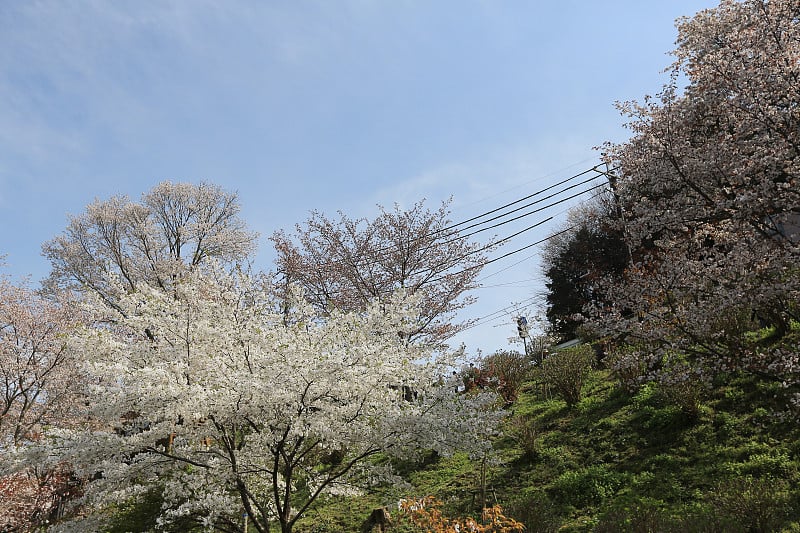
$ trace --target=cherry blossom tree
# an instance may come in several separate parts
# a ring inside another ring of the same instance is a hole
[[[0,277],[0,380],[2,384],[0,403],[0,449],[22,446],[25,442],[36,440],[45,426],[62,425],[75,418],[77,404],[81,402],[81,379],[80,366],[75,356],[66,349],[68,334],[80,324],[80,313],[66,303],[43,299],[26,286],[13,285],[8,278]]]
[[[81,495],[81,481],[77,479],[66,465],[42,468],[34,466],[7,474],[0,477],[0,514],[0,532],[34,531],[61,518],[63,512],[69,508],[69,504]]]
[[[73,339],[71,349],[88,357],[87,368],[93,377],[89,403],[98,431],[53,434],[42,453],[74,465],[81,475],[95,478],[86,488],[88,501],[105,502],[123,501],[145,491],[160,490],[165,501],[161,521],[190,519],[202,526],[221,531],[240,531],[242,512],[247,512],[250,529],[265,533],[276,524],[287,533],[322,494],[347,493],[388,477],[389,473],[377,456],[409,456],[430,448],[444,455],[459,450],[485,454],[500,413],[488,407],[494,397],[458,395],[443,379],[452,360],[397,336],[415,320],[414,299],[401,294],[387,301],[368,304],[364,313],[344,313],[333,309],[323,321],[298,292],[292,292],[289,309],[275,290],[242,274],[230,275],[217,270],[212,273],[191,272],[176,283],[173,295],[147,285],[117,300],[124,316],[111,327],[91,328]],[[108,312],[100,302],[95,311]]]
[[[33,529],[58,513],[60,504],[77,494],[78,488],[65,465],[24,464],[21,469],[14,469],[14,460],[23,448],[35,445],[49,428],[69,428],[80,424],[85,398],[83,391],[84,380],[80,362],[67,348],[67,337],[81,323],[81,312],[64,301],[45,300],[24,284],[15,285],[6,277],[0,276],[0,510],[0,531],[25,531]]]
[[[486,247],[472,241],[453,227],[448,217],[448,202],[444,202],[438,210],[430,211],[420,201],[406,211],[396,205],[390,212],[380,207],[380,214],[373,220],[349,218],[342,213],[337,221],[314,211],[305,224],[296,226],[296,234],[293,238],[281,230],[272,236],[278,256],[276,261],[278,270],[288,282],[302,284],[309,300],[323,316],[333,310],[354,311],[363,309],[376,298],[387,301],[395,291],[401,288],[419,297],[419,318],[412,328],[404,333],[409,338],[438,344],[451,337],[469,324],[452,322],[454,313],[475,300],[465,293],[477,286],[475,281],[485,260]]]
[[[618,335],[636,347],[635,356],[651,368],[672,369],[678,353],[691,355],[696,373],[723,369],[744,370],[793,383],[800,379],[797,352],[777,343],[752,343],[746,333],[761,326],[771,326],[777,337],[783,336],[800,316],[800,41],[800,4],[795,0],[722,0],[719,6],[680,22],[672,81],[656,99],[621,104],[622,111],[630,117],[633,136],[628,142],[607,147],[609,160],[619,170],[614,183],[623,216],[621,221],[629,244],[636,252],[623,280],[609,283],[605,290],[613,303],[597,310],[599,330]]]
[[[59,236],[43,245],[43,254],[51,261],[52,269],[48,284],[53,287],[76,289],[97,294],[110,306],[116,306],[121,290],[131,292],[143,284],[169,291],[174,283],[186,270],[203,265],[210,259],[232,263],[244,261],[255,248],[256,234],[248,231],[245,224],[239,217],[240,207],[237,195],[210,184],[172,183],[166,180],[142,196],[141,202],[133,202],[121,195],[105,200],[96,200],[87,206],[84,213],[72,217],[65,231]],[[111,282],[114,277],[124,282],[121,286]]]

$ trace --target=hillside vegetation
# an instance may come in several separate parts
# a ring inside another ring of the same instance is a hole
[[[42,292],[0,274],[0,452],[0,531],[37,531],[59,521],[60,531],[176,531],[351,533],[357,531],[511,533],[526,531],[800,531],[800,434],[800,8],[799,0],[722,0],[718,6],[680,20],[669,81],[655,96],[618,104],[633,136],[620,144],[604,144],[602,155],[609,187],[570,215],[567,227],[542,240],[549,336],[590,341],[548,356],[499,351],[453,377],[459,355],[441,348],[469,323],[454,323],[455,313],[470,303],[482,267],[497,260],[485,257],[494,245],[469,240],[450,222],[447,201],[439,209],[383,210],[375,221],[314,215],[292,235],[279,231],[271,238],[280,257],[275,274],[249,270],[256,237],[239,217],[238,197],[214,185],[162,182],[135,203],[123,196],[93,202],[43,249],[53,268]],[[517,316],[518,333],[526,339],[524,316]]]
[[[374,507],[386,505],[397,524],[388,531],[412,531],[399,516],[396,503],[401,495],[418,498],[431,495],[443,502],[443,515],[450,517],[478,516],[484,494],[487,505],[500,504],[505,515],[523,522],[531,532],[568,531],[800,531],[800,433],[782,384],[745,374],[720,374],[709,389],[698,392],[695,403],[651,382],[628,392],[603,364],[595,364],[583,385],[581,398],[571,407],[536,369],[522,387],[518,400],[509,407],[503,433],[494,443],[499,461],[488,465],[462,455],[446,458],[427,455],[414,464],[397,465],[409,485],[390,487],[363,497],[328,500],[298,529],[311,533],[357,531]],[[780,342],[797,346],[797,330]],[[485,467],[485,484],[480,483]]]

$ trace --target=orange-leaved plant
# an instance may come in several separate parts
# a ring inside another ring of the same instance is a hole
[[[420,499],[404,499],[399,502],[400,514],[399,523],[411,525],[415,531],[424,531],[428,533],[522,533],[525,529],[524,524],[504,515],[500,505],[483,509],[480,522],[470,517],[462,518],[447,518],[441,510],[442,503],[433,496],[428,496]]]

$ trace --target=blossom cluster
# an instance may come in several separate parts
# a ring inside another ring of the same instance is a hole
[[[487,453],[501,413],[493,409],[494,395],[459,395],[443,381],[453,357],[407,341],[400,335],[416,317],[414,298],[399,292],[390,303],[375,304],[362,313],[332,312],[322,320],[298,293],[283,301],[272,286],[246,275],[215,270],[191,271],[169,292],[146,286],[122,296],[117,304],[122,312],[113,322],[96,323],[71,339],[69,349],[83,355],[90,384],[87,416],[94,428],[52,433],[45,448],[52,458],[70,463],[80,477],[93,479],[86,487],[86,501],[120,502],[144,491],[160,490],[163,500],[161,522],[189,519],[201,527],[223,527],[245,511],[256,528],[276,521],[287,532],[321,494],[342,492],[379,480],[383,470],[368,459],[380,454],[408,457],[429,449],[445,455],[461,450],[481,457]],[[99,300],[93,306],[97,317],[108,317],[108,307]]]

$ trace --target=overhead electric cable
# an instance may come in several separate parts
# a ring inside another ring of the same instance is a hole
[[[460,236],[458,232],[485,224],[501,218],[554,197],[566,191],[595,180],[598,176],[593,177],[527,204],[516,208],[506,213],[498,215],[482,222],[470,225],[457,231],[451,231],[450,235],[458,236],[441,244],[446,244],[489,230],[525,217],[562,203],[562,201],[556,202],[503,222]],[[582,176],[594,171],[601,175],[605,174],[597,168],[601,165],[597,165],[591,168],[571,176],[558,182],[512,202],[457,223],[446,226],[437,230],[422,234],[415,239],[416,242],[429,237],[452,230],[457,227],[479,219],[525,201]],[[563,201],[567,201],[597,188],[605,186],[605,184],[600,184],[576,194],[563,199]],[[395,246],[376,249],[375,254],[394,250]]]
[[[486,323],[491,322],[503,317],[511,314],[510,311],[518,308],[524,304],[536,300],[539,296],[534,296],[503,308],[473,320],[474,322],[460,331],[465,331]]]
[[[572,164],[565,166],[548,173],[540,175],[530,180],[496,192],[495,193],[462,205],[461,207],[467,207],[478,204],[516,190],[526,187],[531,184],[535,183],[539,183],[550,177],[555,176],[562,175],[569,170],[582,165],[590,161],[598,159],[594,156],[576,162]]]
[[[605,175],[609,172],[599,170],[600,164],[590,168],[512,202],[457,223],[419,236],[413,241],[417,242],[423,238],[430,237],[485,217],[539,195],[587,174],[591,172],[595,172],[600,175]],[[456,237],[439,244],[445,244],[470,237],[484,231],[493,229],[545,210],[575,198],[591,191],[605,186],[604,182],[567,197],[501,222]],[[472,224],[462,229],[470,229],[499,219],[559,195],[566,191],[593,181],[598,176],[594,176],[577,184],[570,185],[562,190],[479,223]],[[353,257],[349,262],[355,267],[375,264],[381,256],[397,249],[396,245],[373,250],[371,258],[361,260]],[[500,240],[479,248],[463,255],[459,260],[501,244],[554,218],[548,218]],[[429,272],[435,274],[437,269],[444,265],[420,271],[419,273]],[[476,269],[479,265],[475,265],[465,270]],[[338,263],[336,261],[329,261],[330,266]],[[326,263],[316,265],[323,268]],[[491,264],[492,260],[483,264]]]
[[[434,275],[440,267],[466,258],[477,253],[479,253],[495,247],[519,235],[543,224],[555,218],[551,216],[502,239],[495,241],[459,256],[454,260],[452,259],[430,268],[419,271],[418,273],[429,272]],[[446,241],[441,244],[447,244],[458,240],[463,239],[480,232],[495,228],[549,208],[582,195],[590,191],[598,188],[604,186],[604,183],[590,188],[548,205],[495,225]],[[460,271],[462,273],[494,261],[491,261],[479,264]],[[428,281],[437,281],[443,277]],[[444,272],[448,269],[444,269],[439,272]]]
[[[509,203],[460,222],[453,224],[441,230],[442,231],[448,230],[474,221],[501,210],[532,198],[579,177],[594,171],[603,174],[598,169],[599,165],[596,166],[578,173],[538,191]]]
[[[512,251],[482,263],[468,267],[458,272],[446,274],[434,279],[428,281],[430,282],[435,282],[448,277],[460,274],[472,269],[480,268],[520,252],[547,241],[574,228],[574,226],[553,234],[545,238],[518,249]]]
[[[481,285],[475,289],[485,289],[503,287],[520,286],[520,285],[538,281],[541,281],[537,278],[530,278],[526,279],[502,283],[491,285]]]
[[[479,283],[482,281],[501,273],[530,259],[537,254],[533,254],[522,259],[502,269],[485,276],[475,281]],[[578,227],[574,225],[569,227],[568,227],[563,230],[553,234],[548,237],[548,241],[550,239],[568,232]],[[601,192],[591,196],[588,200],[595,198],[603,193]],[[567,210],[557,213],[561,214]]]
[[[591,191],[605,186],[605,184],[599,184],[552,203],[515,217],[493,225],[462,235],[448,241],[445,241],[445,244],[469,237],[478,233],[499,227],[506,224],[520,219],[545,210],[580,196]],[[503,239],[497,243],[507,240]]]
[[[446,271],[449,267],[441,269],[468,257],[488,250],[504,243],[553,219],[553,215],[508,236],[470,251],[455,258],[450,258],[445,262],[426,269],[419,270],[416,274],[423,274],[427,273],[433,275]],[[586,193],[604,186],[606,184],[601,184],[589,188],[565,198],[510,219],[476,231],[445,241],[440,244],[446,244],[458,241],[487,230],[495,228],[545,210],[580,196]],[[493,262],[493,260],[471,266],[456,273],[452,273],[432,280],[425,280],[428,283],[471,270]],[[374,264],[374,261],[369,261],[369,264]],[[366,260],[363,264],[367,264]],[[506,256],[501,256],[499,259]]]
[[[473,224],[455,231],[454,229],[530,199],[540,195],[557,187],[592,172],[602,175],[607,174],[599,169],[600,165],[595,166],[573,175],[523,197],[493,209],[456,223],[450,224],[442,228],[419,235],[414,241],[417,242],[449,231],[451,235],[464,230],[479,226],[498,219],[546,200],[578,186],[591,182],[599,176],[595,176],[578,184],[572,185],[557,192],[503,214],[498,215],[482,222]],[[394,251],[397,247],[393,245],[380,248],[372,252],[373,256]],[[497,227],[503,224],[499,224],[467,234],[461,237],[470,236],[480,232]],[[356,267],[361,261],[357,260],[352,262]],[[371,263],[373,260],[363,260],[364,263]],[[507,221],[511,222],[522,217],[518,217]],[[331,266],[337,261],[330,261]],[[528,213],[533,214],[541,210]],[[558,205],[555,203],[548,206]],[[571,196],[565,200],[575,197]]]
[[[591,182],[598,178],[594,175],[593,177],[565,188],[559,191],[524,205],[481,222],[473,224],[459,230],[462,231],[473,228],[498,219],[532,206],[559,195],[566,191]],[[599,187],[605,185],[605,184],[596,186]],[[518,201],[514,203],[520,202]]]

